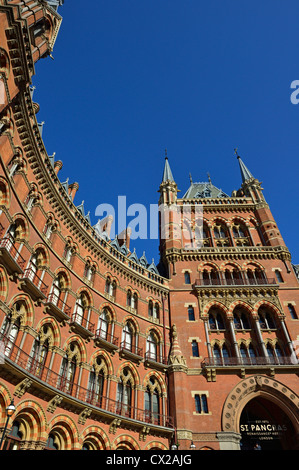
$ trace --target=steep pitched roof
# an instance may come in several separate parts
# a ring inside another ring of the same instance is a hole
[[[243,183],[249,179],[252,178],[254,178],[252,174],[248,169],[242,160],[240,156],[238,156],[239,166],[240,164],[241,175]]]
[[[183,197],[183,199],[206,198],[208,198],[229,197],[229,196],[210,182],[202,182],[194,183],[192,182],[189,188],[186,192]]]
[[[167,181],[174,182],[174,180],[167,157],[165,157],[165,164],[164,168],[163,177],[162,181],[165,182]]]

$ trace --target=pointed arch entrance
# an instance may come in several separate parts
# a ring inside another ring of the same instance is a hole
[[[228,396],[225,402],[222,413],[222,431],[219,435],[219,439],[226,443],[226,448],[243,449],[253,448],[258,442],[263,450],[263,448],[268,450],[280,448],[286,450],[299,449],[299,397],[289,388],[278,381],[267,376],[259,375],[255,375],[242,380],[231,392]],[[239,444],[235,445],[238,439]]]

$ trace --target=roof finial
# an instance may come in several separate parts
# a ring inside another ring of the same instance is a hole
[[[234,150],[234,154],[238,157],[236,158],[240,158],[240,156],[238,154],[238,148],[235,148]]]
[[[190,172],[189,174],[190,182],[190,184],[193,184],[192,176]]]
[[[207,173],[208,179],[210,184],[212,184],[211,178],[209,172]]]
[[[168,159],[167,152],[167,148],[165,148],[165,159]]]

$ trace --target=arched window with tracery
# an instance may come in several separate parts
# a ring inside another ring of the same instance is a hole
[[[134,381],[133,376],[129,368],[125,367],[122,372],[117,386],[116,409],[117,413],[125,416],[132,417],[133,405],[133,393]]]
[[[40,377],[42,374],[48,357],[50,344],[50,339],[48,333],[49,333],[49,329],[47,325],[44,325],[41,329],[41,333],[35,340],[33,344],[32,350],[28,361],[27,368],[29,372],[36,376]]]
[[[156,319],[157,321],[159,318],[159,305],[158,303],[153,301],[154,300],[149,300],[148,309],[148,313],[150,318],[154,320]]]
[[[224,342],[221,346],[217,343],[215,343],[212,350],[213,352],[214,365],[229,365],[229,360],[230,356],[229,351],[225,343]]]
[[[91,303],[90,298],[86,291],[84,291],[79,294],[77,299],[76,302],[74,312],[72,319],[73,321],[87,329],[91,329],[93,327],[92,326],[89,321],[90,314],[91,310]]]
[[[134,294],[130,289],[127,292],[127,307],[128,307],[135,312],[137,311],[138,305],[138,296],[135,292]]]
[[[233,317],[235,329],[240,330],[250,329],[250,324],[247,313],[242,309],[238,308],[234,310]]]
[[[4,344],[4,352],[5,356],[9,357],[14,356],[17,350],[14,348],[19,346],[19,337],[21,325],[26,319],[27,315],[27,307],[24,301],[20,300],[13,305],[11,313],[5,317],[4,321],[1,328],[1,337]]]
[[[231,244],[229,233],[227,226],[223,223],[221,222],[217,222],[214,226],[213,230],[214,234],[215,244],[217,246],[230,246]]]
[[[106,387],[107,367],[103,357],[97,356],[94,362],[92,371],[90,372],[89,377],[87,397],[87,402],[93,404],[93,405],[101,408],[105,405],[104,401],[104,397],[106,393]]]
[[[64,356],[62,360],[60,372],[58,380],[57,388],[67,393],[72,394],[77,377],[78,368],[79,360],[80,356],[79,349],[76,343],[72,342],[68,346]]]
[[[250,246],[251,244],[251,240],[249,236],[248,230],[245,224],[237,221],[233,223],[232,227],[232,231],[235,241],[236,246]]]
[[[267,353],[270,364],[284,364],[284,357],[285,355],[282,348],[281,347],[276,341],[273,345],[273,343],[268,342],[266,346]]]
[[[145,421],[151,423],[155,424],[160,425],[161,415],[162,402],[161,389],[160,385],[157,379],[153,376],[148,380],[148,384],[146,387],[144,397],[144,401]]]
[[[147,337],[146,346],[146,358],[153,361],[157,362],[161,362],[160,345],[159,339],[156,333],[152,331],[151,331]]]
[[[66,274],[62,272],[58,273],[53,282],[50,294],[49,293],[48,301],[58,307],[61,311],[65,313],[69,316],[71,311],[69,306],[67,305],[68,287],[68,282]]]
[[[251,285],[258,285],[267,284],[267,278],[264,271],[259,267],[253,266],[251,265],[247,267],[246,272],[248,283]]]
[[[209,313],[209,326],[211,330],[224,330],[225,328],[225,324],[223,318],[222,312],[221,312],[216,308],[212,308]]]
[[[219,273],[214,267],[207,266],[206,268],[205,266],[202,272],[202,284],[205,285],[220,285],[221,283]]]
[[[116,294],[116,281],[111,279],[109,275],[106,280],[105,287],[105,293],[109,295],[110,297],[115,298]]]
[[[133,325],[130,321],[127,321],[124,326],[122,333],[122,348],[128,351],[135,352],[136,340],[135,329]]]
[[[227,285],[239,285],[243,284],[243,281],[241,271],[236,268],[228,269],[227,267],[224,272],[225,281]]]
[[[268,309],[265,307],[260,307],[258,312],[258,316],[259,322],[261,329],[273,330],[277,328],[273,313]]]

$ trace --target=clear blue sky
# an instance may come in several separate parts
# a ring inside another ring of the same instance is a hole
[[[117,206],[117,195],[127,195],[127,204],[138,203],[148,206],[158,202],[158,190],[164,166],[164,149],[167,148],[172,171],[182,195],[188,188],[190,171],[194,181],[206,181],[208,171],[213,183],[229,195],[242,184],[238,164],[234,151],[235,146],[253,175],[263,182],[264,193],[295,263],[299,263],[298,244],[298,190],[299,106],[291,103],[291,81],[299,79],[298,0],[247,0],[134,0],[92,1],[66,0],[59,10],[63,17],[62,26],[53,53],[54,61],[48,58],[37,63],[33,84],[37,87],[33,98],[42,106],[37,119],[45,122],[43,137],[48,153],[56,152],[56,160],[61,159],[64,165],[60,175],[61,181],[78,182],[80,187],[75,199],[76,206],[84,200],[86,212],[90,211],[92,224],[96,224],[95,209],[102,202]],[[158,263],[158,241],[138,240],[132,245],[140,257],[144,249],[149,262],[153,256]]]

